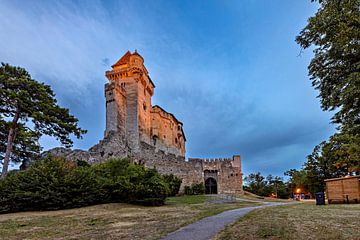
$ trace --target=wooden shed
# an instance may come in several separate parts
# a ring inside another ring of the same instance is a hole
[[[325,180],[326,184],[326,194],[328,199],[328,203],[330,204],[335,202],[348,203],[352,202],[359,203],[360,203],[360,175],[356,176],[345,176],[347,177],[329,179]]]

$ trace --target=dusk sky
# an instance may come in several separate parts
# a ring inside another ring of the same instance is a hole
[[[331,114],[321,111],[319,101],[308,77],[307,67],[313,54],[310,49],[303,52],[295,42],[295,37],[306,24],[308,18],[316,12],[318,5],[309,0],[299,1],[280,0],[210,1],[35,1],[0,0],[0,61],[26,68],[34,79],[51,85],[61,106],[66,107],[79,119],[79,125],[88,131],[83,140],[75,140],[74,148],[87,149],[103,138],[105,126],[105,110],[104,85],[107,81],[103,73],[127,51],[137,50],[143,57],[150,75],[156,86],[152,104],[161,106],[183,122],[187,141],[187,157],[215,158],[241,154],[244,174],[260,171],[263,175],[272,174],[282,176],[283,172],[291,168],[300,168],[316,144],[328,138],[336,130],[330,123]],[[43,138],[41,143],[46,150],[61,145],[53,139]]]

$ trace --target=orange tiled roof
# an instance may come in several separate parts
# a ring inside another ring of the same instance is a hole
[[[124,56],[119,59],[116,63],[112,65],[112,68],[125,64],[128,62],[129,62],[130,58],[130,56],[136,55],[142,58],[142,57],[135,49],[135,52],[133,54],[129,51],[126,52]]]
[[[121,57],[116,63],[112,65],[112,68],[125,64],[128,62],[129,62],[130,56],[133,55],[129,52],[131,51],[127,51],[124,56]]]

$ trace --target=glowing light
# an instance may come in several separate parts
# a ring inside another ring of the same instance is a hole
[[[297,194],[301,193],[301,189],[299,188],[297,188],[296,191],[296,193],[299,193]]]

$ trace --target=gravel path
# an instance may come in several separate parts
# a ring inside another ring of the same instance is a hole
[[[243,208],[226,211],[216,215],[208,217],[196,222],[183,227],[172,233],[171,233],[160,240],[208,240],[213,237],[227,225],[232,223],[236,221],[239,217],[243,216],[251,211],[255,209],[273,206],[283,205],[288,203],[282,203],[278,202],[276,203],[270,203],[259,206]]]

